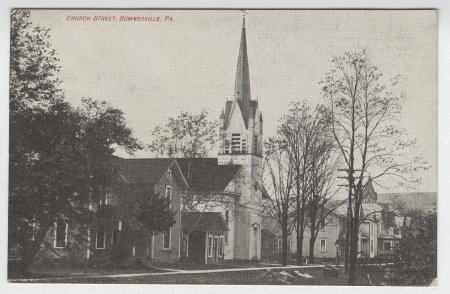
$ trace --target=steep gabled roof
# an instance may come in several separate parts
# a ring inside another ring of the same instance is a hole
[[[136,159],[128,159],[118,158],[115,160],[115,164],[118,168],[120,172],[129,184],[154,184],[159,182],[174,160],[165,158],[163,159],[150,158]]]
[[[165,174],[170,168],[174,167],[181,179],[180,180],[181,184],[188,185],[182,173],[176,160],[169,158],[139,158],[137,159],[133,158],[129,159],[119,158],[115,158],[114,163],[120,174],[128,184],[154,184],[159,183]]]
[[[210,191],[223,192],[230,182],[234,179],[241,167],[240,165],[218,165],[218,158],[177,158],[176,160],[180,167],[182,172],[190,186],[190,189],[194,191]]]

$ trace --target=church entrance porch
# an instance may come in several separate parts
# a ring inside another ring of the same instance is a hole
[[[199,264],[215,264],[223,262],[224,258],[224,237],[228,229],[221,213],[217,212],[187,212],[182,215],[183,240],[182,253],[183,260]]]

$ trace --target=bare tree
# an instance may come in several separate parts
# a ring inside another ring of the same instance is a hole
[[[306,203],[309,187],[308,173],[312,155],[310,151],[312,142],[316,134],[314,133],[318,123],[316,119],[312,117],[310,107],[303,103],[297,102],[291,104],[288,113],[282,117],[278,133],[280,137],[285,143],[286,150],[292,170],[295,174],[295,211],[294,209],[297,245],[296,252],[296,260],[297,264],[301,264],[302,258],[304,234],[306,224],[305,213]]]
[[[295,172],[292,164],[288,164],[290,159],[286,146],[286,142],[279,138],[269,138],[265,144],[266,155],[265,162],[265,170],[267,174],[265,185],[269,193],[269,199],[266,200],[263,207],[265,214],[275,219],[281,227],[282,235],[282,252],[281,261],[282,265],[287,265],[287,241],[292,223],[291,219],[290,219],[293,201],[296,199],[292,195],[295,184]]]
[[[317,128],[313,131],[314,137],[310,145],[310,160],[308,172],[309,188],[309,192],[307,198],[307,208],[308,224],[310,229],[309,252],[309,262],[314,263],[314,248],[318,233],[325,226],[329,216],[333,213],[336,208],[340,206],[342,202],[336,201],[332,202],[331,200],[338,190],[335,181],[336,174],[339,163],[339,155],[334,148],[334,142],[327,129],[317,114],[315,118],[319,123],[311,125]]]
[[[348,283],[353,286],[355,282],[358,237],[361,207],[365,182],[364,178],[369,172],[373,181],[378,181],[385,177],[389,177],[391,181],[396,179],[398,184],[410,186],[418,182],[417,173],[421,168],[426,168],[426,164],[421,157],[411,157],[407,150],[415,146],[415,141],[407,139],[405,130],[398,127],[397,123],[401,110],[400,99],[404,96],[393,94],[392,90],[397,83],[397,78],[391,80],[387,87],[382,80],[382,75],[371,62],[365,50],[357,52],[347,52],[332,59],[332,68],[321,83],[322,87],[322,92],[327,101],[327,106],[324,110],[324,114],[327,118],[337,148],[343,157],[348,185],[348,212],[350,232],[349,271]]]

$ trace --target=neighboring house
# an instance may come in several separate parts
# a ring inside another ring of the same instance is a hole
[[[377,256],[388,256],[392,255],[402,236],[402,227],[408,225],[409,219],[408,213],[416,211],[429,212],[437,209],[437,193],[377,193],[370,181],[365,187],[361,213],[361,221],[358,238],[358,258],[373,258]],[[343,260],[346,234],[346,224],[347,206],[345,202],[333,211],[326,219],[322,228],[319,232],[315,243],[314,254],[315,258],[336,258],[336,254]],[[262,222],[263,226],[263,260],[281,252],[281,230],[276,220],[270,217],[264,217]],[[306,225],[303,243],[303,257],[309,256],[309,246],[310,232]],[[289,234],[289,253],[296,253],[296,233],[294,228]]]

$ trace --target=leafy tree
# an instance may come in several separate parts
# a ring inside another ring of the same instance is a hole
[[[139,197],[139,200],[134,205],[130,220],[130,227],[137,231],[148,231],[154,233],[161,233],[167,230],[175,224],[175,217],[176,211],[170,208],[170,199],[153,194],[144,193],[143,197]]]
[[[92,217],[89,208],[90,204],[99,199],[105,191],[105,186],[110,182],[114,171],[110,163],[112,155],[117,148],[123,148],[130,153],[141,146],[132,136],[131,130],[126,126],[122,112],[102,102],[84,99],[82,108],[76,109],[65,102],[58,75],[60,69],[55,51],[51,47],[49,30],[33,25],[29,20],[30,12],[26,10],[13,10],[11,14],[10,107],[10,125],[8,242],[10,253],[21,259],[21,270],[25,271],[33,260],[54,222],[62,218],[72,227],[76,224],[82,228],[88,225]]]
[[[388,275],[389,281],[395,285],[429,285],[431,281],[437,277],[437,213],[432,213],[419,215],[413,218],[410,226],[403,226],[402,231],[402,237],[399,246],[395,251],[395,261],[393,266]]]
[[[397,125],[401,110],[401,99],[404,94],[396,95],[394,89],[398,82],[397,77],[385,83],[381,74],[376,66],[372,64],[365,50],[357,52],[346,52],[341,56],[337,56],[332,59],[332,68],[321,83],[323,96],[328,101],[322,112],[327,121],[337,149],[341,153],[344,163],[348,186],[348,211],[350,232],[349,271],[349,284],[354,285],[355,281],[358,237],[360,221],[361,206],[364,196],[365,177],[370,174],[374,183],[378,183],[384,178],[389,178],[391,182],[396,180],[399,185],[412,187],[419,182],[417,171],[428,167],[421,157],[411,155],[416,142],[408,138],[406,131]]]
[[[175,118],[169,118],[169,122],[164,126],[156,126],[152,133],[155,138],[149,146],[150,150],[159,155],[171,157],[196,158],[207,157],[209,152],[213,149],[219,137],[218,130],[218,123],[214,122],[208,121],[208,113],[205,108],[198,114],[191,114],[187,112],[181,112],[179,116]]]

